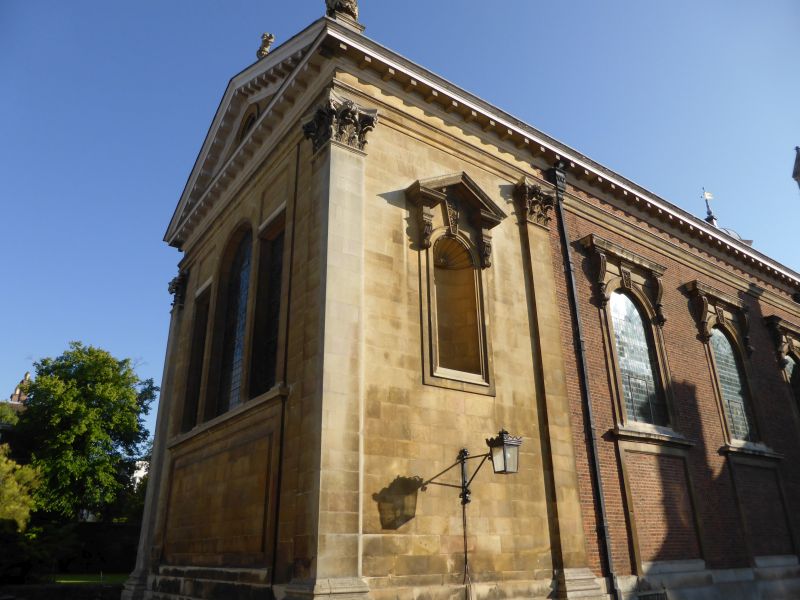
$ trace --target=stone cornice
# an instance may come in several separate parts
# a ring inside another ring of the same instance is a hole
[[[593,187],[647,213],[653,222],[661,222],[677,228],[687,236],[710,244],[732,260],[745,265],[788,286],[793,290],[800,288],[800,274],[733,238],[716,228],[567,146],[382,46],[340,23],[325,17],[294,38],[320,32],[313,52],[322,45],[328,53],[337,53],[349,59],[360,69],[375,71],[384,81],[399,85],[406,94],[414,94],[426,103],[450,116],[448,120],[458,117],[473,130],[477,128],[482,139],[492,136],[491,142],[498,146],[529,154],[546,164],[564,161],[569,183],[587,182]],[[181,245],[174,226],[185,208],[180,205],[165,239],[173,245]],[[272,52],[263,62],[274,60],[281,56],[282,46]],[[231,81],[238,83],[253,73],[248,69]],[[217,116],[229,100],[230,85]],[[294,77],[293,73],[287,77],[287,82]]]
[[[356,36],[342,28],[332,28],[328,34],[340,41],[337,51],[347,56],[361,68],[374,70],[386,81],[394,81],[407,93],[416,94],[426,102],[439,108],[445,113],[459,116],[467,123],[475,125],[485,132],[493,135],[495,144],[514,147],[552,164],[559,160],[564,161],[567,174],[570,179],[587,182],[631,205],[643,208],[656,220],[676,226],[691,237],[711,243],[731,258],[742,262],[794,288],[800,288],[800,274],[733,238],[711,225],[530,126],[363,36]]]

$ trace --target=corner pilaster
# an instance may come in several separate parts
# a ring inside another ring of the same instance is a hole
[[[172,386],[175,344],[178,337],[185,298],[188,273],[181,271],[169,284],[168,289],[173,298],[164,369],[162,376],[154,440],[149,469],[149,475],[135,567],[125,583],[121,597],[122,600],[140,600],[144,598],[148,588],[148,579],[154,566],[151,558],[153,545],[157,528],[159,498],[164,487],[167,471],[164,467],[166,459],[166,440],[172,403],[171,391]]]
[[[303,127],[304,135],[312,141],[311,192],[319,233],[321,284],[318,377],[320,382],[314,408],[314,431],[309,430],[318,458],[316,472],[309,475],[314,487],[310,492],[314,522],[308,532],[309,568],[286,587],[286,598],[309,600],[320,597],[354,600],[366,597],[370,589],[361,577],[361,499],[363,491],[363,443],[364,395],[362,369],[364,358],[363,305],[364,273],[364,217],[365,171],[367,136],[377,123],[377,111],[365,109],[331,90]]]

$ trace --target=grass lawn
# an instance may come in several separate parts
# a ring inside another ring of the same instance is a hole
[[[118,574],[120,573],[102,573],[102,580],[100,573],[94,574],[59,574],[54,576],[54,582],[61,584],[122,584],[128,579],[129,573]]]

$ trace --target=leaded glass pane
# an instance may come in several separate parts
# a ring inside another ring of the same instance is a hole
[[[627,416],[629,420],[659,425],[668,425],[668,419],[666,406],[657,381],[655,355],[648,338],[643,318],[639,310],[626,294],[619,292],[613,292],[610,299],[610,306]]]
[[[715,327],[711,333],[711,344],[716,364],[717,374],[730,429],[734,438],[743,440],[754,441],[755,438],[749,406],[750,402],[740,365],[737,361],[732,344],[725,334]]]
[[[251,257],[251,235],[249,234],[243,238],[238,247],[231,266],[227,291],[220,386],[219,414],[240,404],[240,391],[242,380],[245,328]]]

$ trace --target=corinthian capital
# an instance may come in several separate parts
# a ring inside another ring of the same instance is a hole
[[[331,92],[325,103],[318,107],[310,121],[303,126],[304,136],[312,141],[314,153],[331,141],[339,142],[357,150],[364,150],[367,143],[367,134],[372,131],[377,123],[377,110],[364,109],[349,99],[342,98]]]
[[[524,176],[518,183],[516,187],[516,195],[519,205],[528,221],[540,225],[544,227],[548,227],[551,217],[549,213],[552,209],[555,203],[555,199],[552,194],[546,193],[540,186],[533,183]]]

